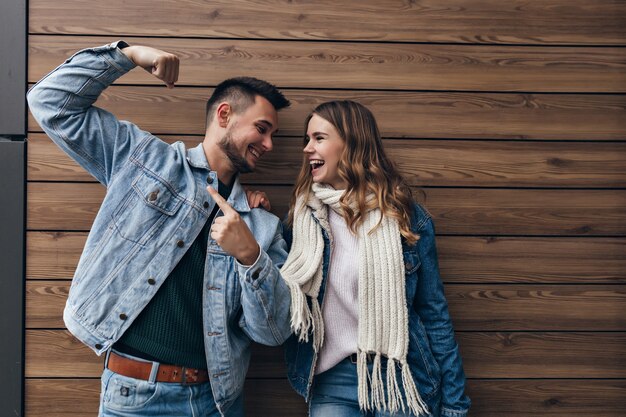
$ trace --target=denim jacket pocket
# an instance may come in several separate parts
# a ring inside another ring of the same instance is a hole
[[[118,208],[112,214],[114,226],[120,235],[125,239],[138,244],[143,245],[160,229],[164,221],[175,214],[182,204],[182,199],[175,194],[163,181],[143,172],[133,180],[131,188],[121,202]]]
[[[440,386],[441,374],[440,368],[432,352],[424,330],[420,322],[415,322],[416,319],[410,319],[409,338],[410,336],[408,361],[419,388],[427,398],[436,393]]]

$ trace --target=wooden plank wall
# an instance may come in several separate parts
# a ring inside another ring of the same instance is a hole
[[[183,140],[191,146],[201,141],[204,103],[213,86],[226,77],[245,74],[264,78],[282,87],[294,105],[281,115],[281,133],[273,152],[245,182],[270,194],[277,213],[284,214],[299,161],[303,117],[316,103],[335,98],[353,98],[370,107],[377,117],[389,151],[415,190],[415,195],[435,215],[442,273],[473,401],[472,416],[626,416],[626,214],[626,1],[543,0],[305,1],[90,0],[30,0],[28,82],[33,83],[78,49],[122,39],[132,44],[152,45],[179,54],[182,63],[179,87],[169,91],[141,70],[133,71],[104,93],[98,104],[169,141]],[[90,226],[105,190],[53,146],[31,118],[29,123],[26,360],[26,417],[93,416],[97,410],[101,361],[66,332],[60,316],[73,272]],[[247,384],[247,405],[250,416],[305,416],[306,406],[288,387],[280,349],[256,347]]]

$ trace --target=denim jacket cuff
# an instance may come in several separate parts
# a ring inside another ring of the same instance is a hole
[[[82,53],[87,52],[98,54],[102,57],[120,73],[115,76],[115,79],[136,67],[136,64],[119,49],[129,45],[125,41],[120,40],[109,44],[107,44],[102,46],[84,49],[76,53],[66,61],[70,61],[75,56]]]
[[[441,417],[466,417],[468,413],[468,410],[455,410],[443,407],[442,407],[440,413]]]
[[[252,284],[253,288],[258,289],[264,279],[265,275],[266,275],[263,270],[266,268],[269,261],[269,257],[266,252],[260,249],[259,254],[255,262],[251,266],[243,265],[236,260],[235,261],[239,275],[248,283]]]

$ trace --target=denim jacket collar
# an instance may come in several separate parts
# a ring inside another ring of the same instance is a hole
[[[200,143],[195,147],[187,150],[187,160],[192,167],[202,169],[210,170],[209,176],[213,185],[216,186],[217,173],[211,169],[207,160],[202,143]],[[239,175],[237,175],[230,195],[227,201],[237,212],[241,213],[250,211],[251,209],[248,203],[245,190],[239,180]]]

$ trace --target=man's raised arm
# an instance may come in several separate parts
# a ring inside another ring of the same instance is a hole
[[[139,142],[149,135],[130,122],[118,120],[114,115],[93,105],[101,93],[118,78],[138,65],[150,72],[156,77],[164,81],[168,87],[173,87],[178,77],[179,62],[176,56],[153,48],[138,46],[128,46],[123,40],[108,45],[87,49],[78,52],[46,76],[30,89],[27,97],[31,112],[39,124],[52,140],[72,158],[103,184],[108,185],[114,175],[123,165]]]

